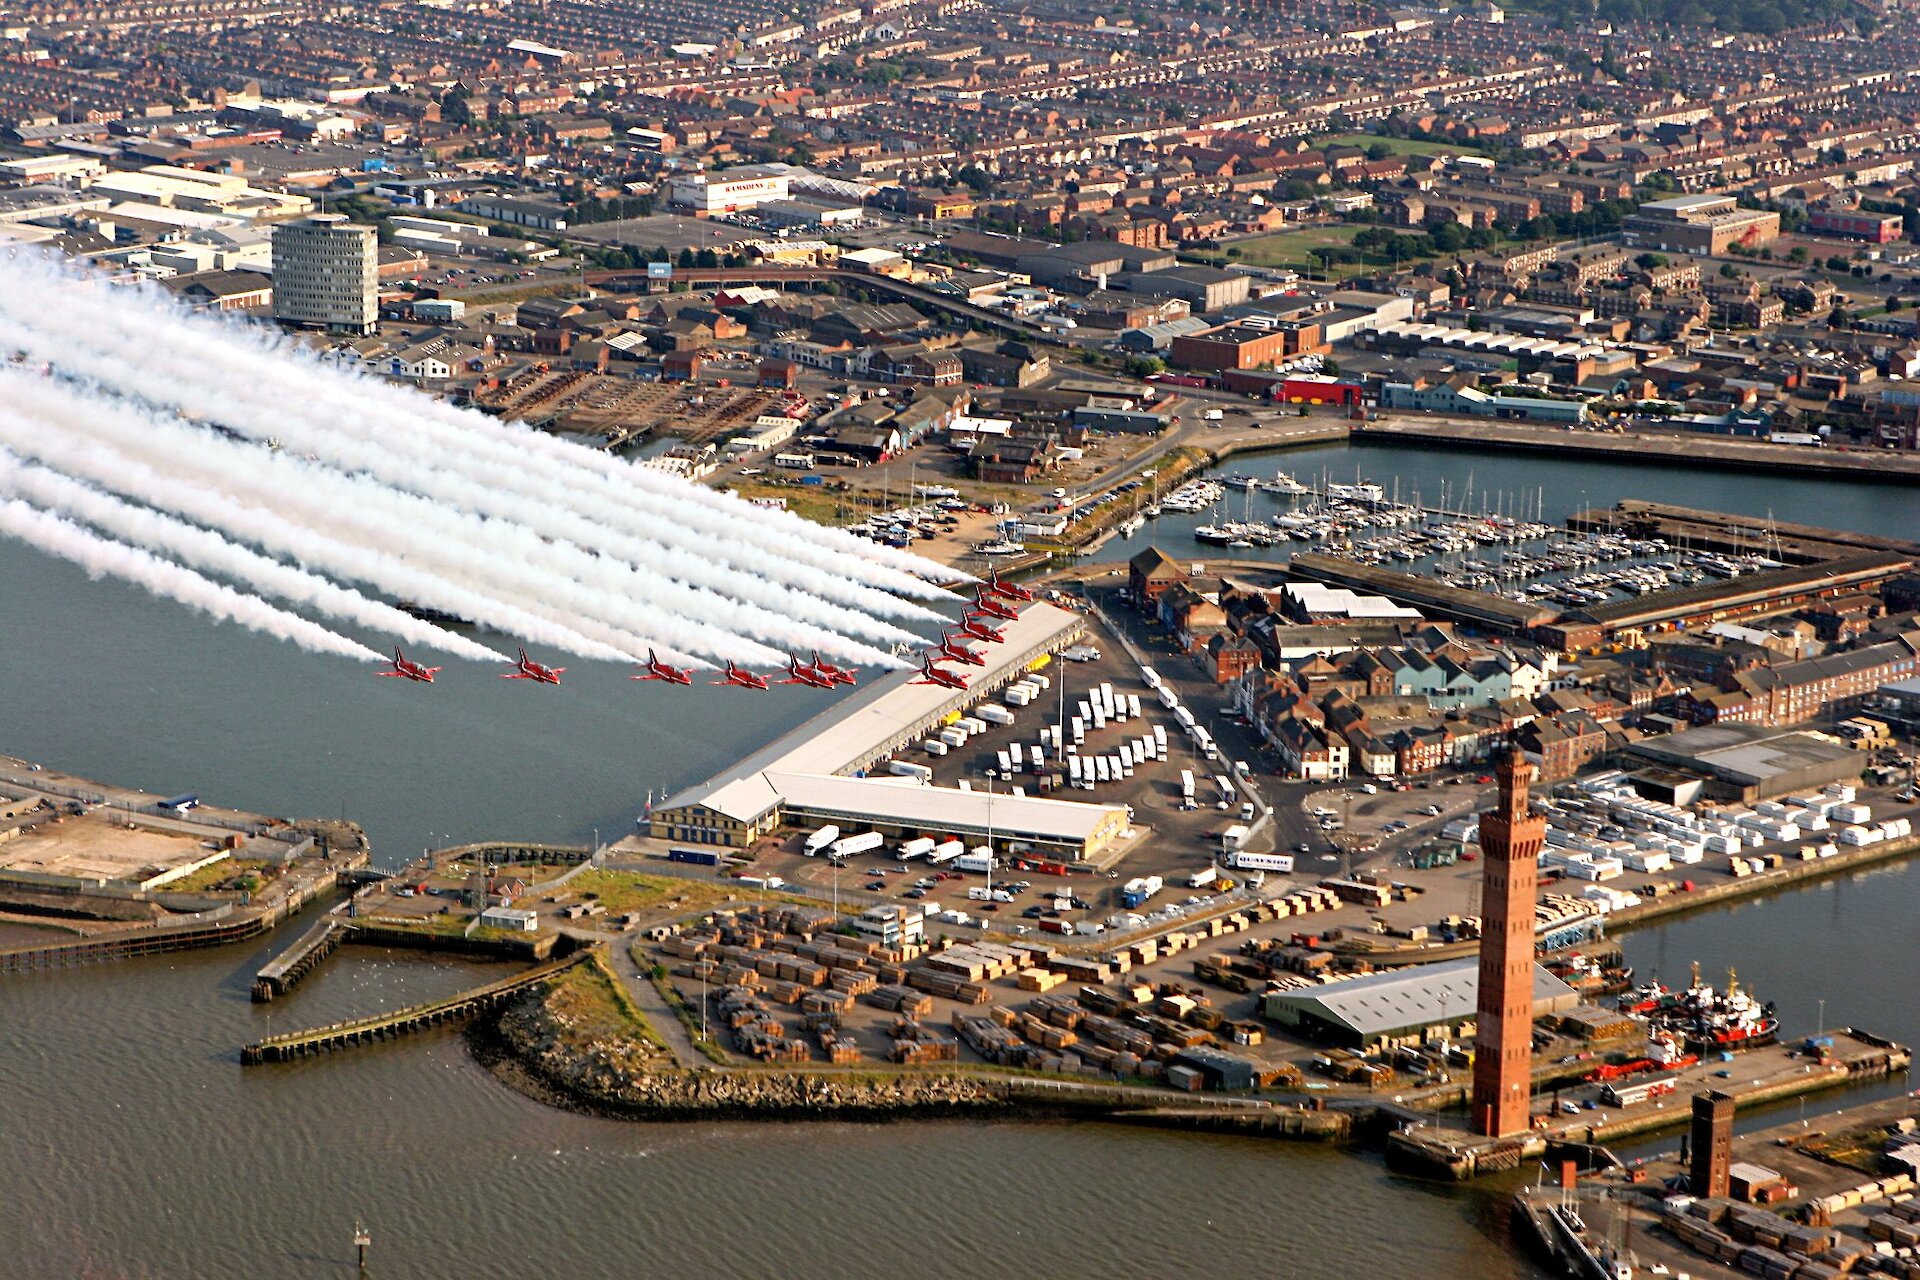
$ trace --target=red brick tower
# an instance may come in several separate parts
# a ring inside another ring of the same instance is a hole
[[[1529,1126],[1531,1045],[1534,999],[1534,913],[1538,856],[1544,846],[1546,819],[1529,811],[1529,786],[1535,771],[1517,751],[1510,751],[1498,767],[1499,795],[1496,807],[1480,815],[1479,836],[1484,864],[1482,887],[1482,936],[1479,959],[1476,1050],[1472,1096],[1472,1123],[1478,1133],[1495,1136],[1522,1131]]]

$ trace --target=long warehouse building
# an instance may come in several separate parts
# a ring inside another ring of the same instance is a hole
[[[1046,603],[1032,603],[1004,626],[1004,642],[972,646],[986,663],[962,669],[969,687],[961,691],[919,681],[918,671],[889,672],[718,775],[668,798],[643,821],[652,838],[746,848],[786,823],[828,822],[895,835],[941,835],[988,841],[1002,847],[1017,843],[1078,860],[1096,855],[1124,833],[1131,819],[1126,807],[935,787],[910,778],[861,776],[1075,643],[1086,631],[1081,615]]]

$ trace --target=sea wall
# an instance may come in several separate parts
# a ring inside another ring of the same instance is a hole
[[[615,1118],[660,1121],[743,1119],[892,1121],[974,1117],[1109,1120],[1154,1127],[1309,1141],[1334,1141],[1351,1136],[1349,1115],[1216,1095],[1183,1098],[1159,1089],[958,1069],[918,1069],[878,1064],[864,1068],[687,1068],[669,1063],[662,1053],[625,1036],[585,1038],[535,992],[469,1028],[469,1043],[479,1060],[512,1088],[551,1105]]]

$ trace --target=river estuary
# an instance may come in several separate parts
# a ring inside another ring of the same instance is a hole
[[[280,938],[256,946],[0,980],[0,1232],[8,1277],[258,1277],[351,1275],[354,1220],[371,1227],[373,1276],[599,1275],[876,1277],[1163,1276],[1203,1266],[1209,1275],[1535,1276],[1508,1248],[1500,1188],[1433,1186],[1397,1178],[1370,1156],[1288,1145],[1068,1124],[631,1125],[564,1114],[520,1098],[472,1063],[454,1031],[290,1066],[241,1072],[235,1050],[245,1039],[454,991],[497,969],[347,948],[283,1003],[250,1005],[249,979]],[[494,836],[574,841],[625,833],[646,795],[697,779],[817,709],[819,693],[790,688],[751,698],[630,683],[623,669],[575,661],[559,689],[498,682],[489,669],[454,662],[431,689],[406,685],[202,618],[0,542],[0,751],[104,779],[268,812],[347,815],[366,825],[382,865],[396,865],[425,845]],[[1696,957],[1715,978],[1730,964],[1780,1007],[1789,1034],[1853,1022],[1910,1042],[1920,1039],[1920,1009],[1908,994],[1920,944],[1920,874],[1900,864],[1628,935],[1632,962],[1672,980]],[[1920,502],[1898,488],[1519,457],[1341,447],[1236,459],[1227,470],[1367,477],[1437,499],[1438,483],[1544,498],[1547,517],[1627,494],[1920,537]],[[1205,517],[1149,527],[1180,558],[1205,556],[1184,533]]]

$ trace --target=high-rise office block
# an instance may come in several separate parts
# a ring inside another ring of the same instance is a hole
[[[1529,808],[1529,786],[1535,770],[1514,750],[1498,766],[1499,793],[1496,807],[1479,816],[1479,838],[1483,857],[1482,924],[1477,999],[1477,1029],[1471,1118],[1476,1131],[1496,1137],[1528,1128],[1531,1075],[1531,1040],[1534,1005],[1535,898],[1538,856],[1545,842],[1546,820]]]
[[[374,333],[377,320],[377,285],[378,251],[376,229],[352,222],[342,215],[320,214],[277,225],[273,233],[273,305],[276,318],[289,323],[363,335]]]

